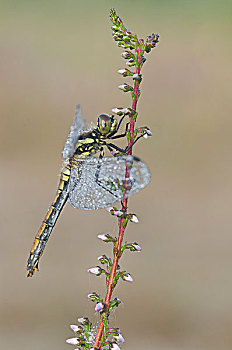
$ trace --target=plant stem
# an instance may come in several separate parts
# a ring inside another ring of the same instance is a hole
[[[125,230],[126,226],[123,225],[125,219],[121,216],[119,223],[119,232],[117,241],[114,252],[114,258],[111,270],[110,276],[107,282],[107,291],[104,304],[105,306],[104,312],[107,318],[111,297],[114,289],[113,285],[115,276],[117,270],[118,262],[121,256],[121,249]],[[103,318],[105,316],[101,316],[100,322],[93,347],[98,348],[101,340],[104,329],[104,325]],[[139,94],[139,81],[135,80],[134,83],[134,96],[132,99],[132,109],[136,111]],[[133,143],[134,137],[135,121],[133,118],[133,112],[130,116],[130,139],[127,146],[129,146]],[[136,49],[138,65],[136,68],[136,73],[140,75],[142,61],[140,55],[141,49]],[[127,213],[128,199],[124,197],[122,209]],[[129,178],[129,170],[127,166],[125,178]],[[127,154],[132,155],[132,147]]]

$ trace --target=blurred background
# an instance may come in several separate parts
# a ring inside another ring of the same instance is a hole
[[[130,210],[140,217],[140,225],[130,224],[125,235],[128,241],[137,241],[143,249],[140,254],[125,254],[120,265],[132,274],[135,281],[133,285],[121,282],[115,293],[123,302],[112,316],[112,324],[120,328],[126,340],[123,349],[170,350],[226,350],[232,348],[232,217],[232,175],[231,152],[232,143],[231,94],[231,2],[226,0],[108,1],[104,0],[92,1],[71,0],[9,1],[1,0],[0,5],[0,50],[0,93],[1,125],[0,129],[1,189],[1,228],[0,267],[1,271],[0,344],[2,349],[69,349],[64,340],[73,336],[68,324],[75,324],[77,317],[86,316],[97,322],[92,303],[87,301],[87,294],[93,291],[105,292],[104,279],[88,275],[87,268],[97,265],[97,257],[103,253],[111,254],[111,249],[96,238],[97,234],[105,232],[117,235],[117,221],[104,210],[94,211],[80,211],[66,206],[54,230],[40,264],[40,272],[30,279],[26,278],[25,268],[32,242],[55,192],[62,163],[61,152],[73,118],[76,104],[81,103],[84,116],[88,123],[95,122],[98,114],[111,112],[112,107],[130,106],[130,96],[119,91],[117,86],[128,80],[122,78],[116,71],[126,65],[120,55],[122,51],[112,39],[108,12],[110,7],[115,7],[129,29],[144,38],[153,32],[160,33],[160,45],[149,54],[143,70],[138,125],[149,125],[154,136],[137,144],[133,152],[149,164],[153,179],[148,187],[129,200]]]

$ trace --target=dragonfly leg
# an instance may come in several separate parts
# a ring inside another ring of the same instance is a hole
[[[107,147],[111,152],[112,148],[113,148],[118,151],[124,154],[127,154],[128,152],[132,147],[140,138],[144,136],[143,134],[139,136],[138,136],[128,148],[128,146],[124,149],[121,148],[112,143],[107,143],[106,145]]]
[[[122,200],[121,203],[122,207],[125,212],[127,211],[127,209],[124,204]]]
[[[114,129],[114,133],[115,135],[118,131],[120,127],[122,122],[124,119],[126,115],[125,113],[121,118],[115,130]]]
[[[114,136],[113,136],[109,139],[116,139],[120,138],[125,137],[128,131],[128,128],[130,123],[129,122],[127,123],[126,124],[125,132],[121,134]]]

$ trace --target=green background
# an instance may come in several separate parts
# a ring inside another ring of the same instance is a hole
[[[88,315],[96,321],[92,303],[87,301],[87,294],[93,291],[104,291],[104,279],[89,275],[85,270],[97,264],[97,257],[103,253],[110,254],[110,247],[97,240],[96,235],[103,232],[117,233],[117,222],[105,211],[77,211],[67,204],[56,226],[40,265],[40,271],[31,279],[26,279],[25,264],[35,235],[55,192],[61,165],[61,151],[74,115],[75,105],[81,103],[84,116],[89,123],[95,122],[99,113],[110,113],[111,108],[130,105],[130,96],[119,91],[116,87],[126,81],[116,72],[126,64],[120,56],[121,51],[112,40],[108,12],[110,7],[115,7],[128,29],[143,37],[153,32],[160,33],[160,44],[148,56],[143,70],[138,125],[148,125],[155,136],[137,144],[134,153],[149,164],[153,179],[148,187],[130,199],[130,210],[140,217],[140,225],[130,224],[126,233],[127,241],[137,241],[143,248],[141,253],[125,254],[120,265],[131,273],[135,281],[133,285],[121,282],[115,294],[124,302],[112,316],[113,325],[119,326],[126,340],[123,349],[170,350],[228,350],[232,348],[232,229],[232,169],[231,160],[232,132],[231,103],[231,1],[70,1],[35,1],[0,1],[0,99],[1,121],[0,133],[1,187],[1,245],[0,249],[1,289],[1,335],[0,344],[2,349],[32,350],[45,349],[70,349],[63,341],[73,335],[67,325],[75,323],[77,317]]]

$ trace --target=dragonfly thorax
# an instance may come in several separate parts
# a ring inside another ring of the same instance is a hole
[[[116,132],[117,128],[117,120],[112,116],[107,115],[109,114],[102,114],[98,116],[98,122],[97,129],[100,134],[106,138],[112,135]]]

